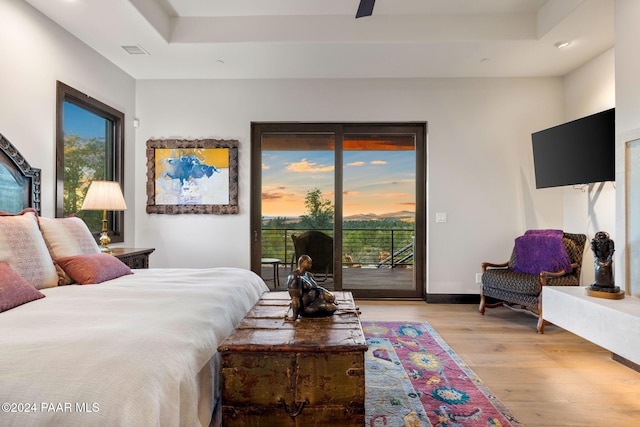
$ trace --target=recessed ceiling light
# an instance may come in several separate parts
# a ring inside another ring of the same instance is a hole
[[[121,46],[125,51],[131,55],[148,55],[150,54],[139,45],[124,45],[126,46]]]
[[[570,42],[568,41],[559,41],[555,43],[555,47],[560,49],[568,47],[570,44]]]

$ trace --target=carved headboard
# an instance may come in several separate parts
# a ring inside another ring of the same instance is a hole
[[[33,207],[40,215],[41,211],[40,201],[41,181],[40,169],[32,168],[29,164],[13,145],[5,138],[0,133],[0,211],[16,213],[27,207]]]

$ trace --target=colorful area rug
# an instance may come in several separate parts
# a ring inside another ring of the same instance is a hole
[[[452,350],[428,323],[381,322],[361,322],[369,348],[365,356],[366,388],[365,406],[367,427],[388,426],[396,427],[409,426],[465,427],[474,426],[522,426],[517,420],[491,392],[476,375]]]

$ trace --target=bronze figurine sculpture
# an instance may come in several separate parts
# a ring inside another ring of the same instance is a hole
[[[307,255],[301,255],[298,260],[298,264],[297,269],[292,271],[287,278],[287,288],[292,301],[291,306],[293,313],[292,320],[296,320],[300,316],[311,317],[330,316],[338,309],[334,295],[326,289],[318,285],[309,270],[312,265],[312,259]]]
[[[601,292],[617,293],[621,290],[618,286],[614,286],[613,271],[613,265],[614,241],[610,239],[608,232],[601,231],[596,233],[595,237],[591,242],[591,248],[594,254],[595,274],[595,282],[589,286],[589,290]]]

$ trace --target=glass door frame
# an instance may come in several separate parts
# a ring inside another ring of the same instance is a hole
[[[347,289],[357,298],[368,298],[377,299],[389,298],[426,299],[426,293],[426,150],[427,123],[423,122],[379,123],[321,123],[285,122],[251,122],[251,133],[250,235],[251,243],[250,248],[251,270],[259,274],[261,270],[262,211],[262,135],[266,133],[333,133],[335,138],[335,153],[334,184],[335,188],[334,213],[334,276],[335,290],[342,290],[342,261],[343,211],[342,195],[343,187],[343,140],[345,134],[415,133],[416,143],[415,150],[416,188],[414,271],[414,282],[415,286],[413,290],[375,289]]]

